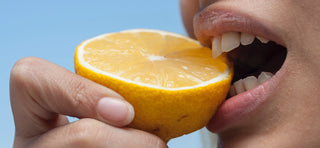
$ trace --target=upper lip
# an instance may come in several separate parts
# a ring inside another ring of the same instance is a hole
[[[284,43],[275,32],[272,31],[272,29],[264,25],[264,23],[257,19],[253,16],[244,13],[239,10],[233,9],[228,8],[218,7],[214,5],[211,5],[201,11],[194,16],[194,32],[198,40],[203,44],[207,46],[211,46],[213,36],[214,37],[223,34],[223,33],[232,31],[235,32],[243,32],[251,34],[262,37],[275,42],[285,47]]]

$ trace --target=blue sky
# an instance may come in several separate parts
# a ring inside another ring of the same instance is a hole
[[[179,33],[185,35],[179,12],[179,4],[178,0],[163,0],[159,1],[141,0],[114,1],[102,0],[83,1],[81,0],[59,0],[51,1],[29,0],[18,0],[14,1],[10,0],[0,0],[0,44],[1,56],[0,91],[1,96],[0,103],[0,113],[1,117],[0,128],[0,139],[1,147],[12,147],[14,132],[14,124],[10,106],[9,91],[9,80],[10,70],[14,63],[20,58],[30,56],[39,57],[47,60],[73,71],[73,61],[74,51],[77,45],[86,39],[105,33],[111,32],[115,32],[127,29],[140,28],[159,29]],[[168,145],[173,148],[191,148],[201,146],[199,134],[194,132],[193,134],[172,140]]]

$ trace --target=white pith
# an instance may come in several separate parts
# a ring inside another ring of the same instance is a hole
[[[130,83],[137,84],[137,85],[149,87],[158,89],[173,90],[171,91],[178,90],[191,89],[201,87],[207,86],[207,85],[215,83],[228,78],[230,77],[230,73],[231,71],[228,67],[223,73],[216,77],[208,81],[206,81],[202,82],[197,85],[184,87],[173,88],[169,88],[153,85],[140,82],[136,82],[132,80],[123,78],[117,75],[106,72],[98,69],[92,66],[84,60],[83,56],[85,52],[84,47],[89,43],[95,40],[104,38],[105,37],[111,35],[115,33],[110,33],[106,34],[100,35],[99,36],[89,39],[83,42],[78,48],[77,53],[79,61],[79,64],[99,74],[105,75],[110,77]],[[186,39],[193,42],[200,44],[199,42],[181,35],[173,33],[163,31],[147,29],[134,29],[132,30],[121,31],[124,32],[132,32],[130,33],[139,32],[156,32],[164,36],[168,35],[173,36],[180,38]],[[158,56],[157,56],[153,56],[148,58],[151,60],[162,60],[166,58]]]

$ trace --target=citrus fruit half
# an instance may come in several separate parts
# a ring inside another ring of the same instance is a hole
[[[129,126],[135,128],[150,132],[157,135],[165,141],[198,130],[206,125],[226,96],[229,89],[232,77],[232,69],[226,57],[223,55],[215,59],[212,56],[210,48],[203,47],[197,41],[181,35],[157,30],[136,29],[101,35],[85,41],[78,46],[75,53],[75,69],[76,73],[103,85],[117,92],[133,105],[135,112],[135,117],[133,121]]]

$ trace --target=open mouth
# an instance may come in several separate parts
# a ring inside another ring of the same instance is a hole
[[[235,32],[228,32],[212,39],[212,52],[214,58],[226,51],[228,58],[233,61],[234,71],[234,75],[228,95],[225,102],[220,107],[208,127],[211,131],[216,132],[226,128],[256,109],[267,100],[276,89],[276,85],[281,81],[277,78],[273,79],[271,78],[275,76],[279,77],[278,71],[282,68],[287,56],[287,48],[267,39],[261,37],[257,37],[251,34]]]
[[[195,16],[193,22],[194,28],[194,32],[198,40],[204,45],[212,47],[212,53],[214,58],[223,53],[227,53],[228,57],[233,61],[234,69],[234,76],[230,90],[226,100],[222,103],[214,116],[208,125],[207,128],[213,132],[220,132],[240,124],[250,114],[254,114],[277,92],[277,88],[282,80],[285,76],[287,67],[286,63],[288,50],[284,47],[285,43],[281,36],[274,28],[274,24],[270,24],[262,18],[256,17],[251,14],[245,13],[237,7],[229,8],[223,6],[221,1],[220,5],[211,5],[204,9]]]
[[[232,81],[232,85],[229,92],[227,99],[243,92],[248,91],[263,83],[269,79],[280,69],[284,62],[286,58],[287,52],[286,48],[272,41],[246,33],[232,32],[228,32],[221,35],[212,39],[212,53],[214,58],[218,56],[224,52],[227,52],[229,58],[233,61],[234,67],[234,76]]]

